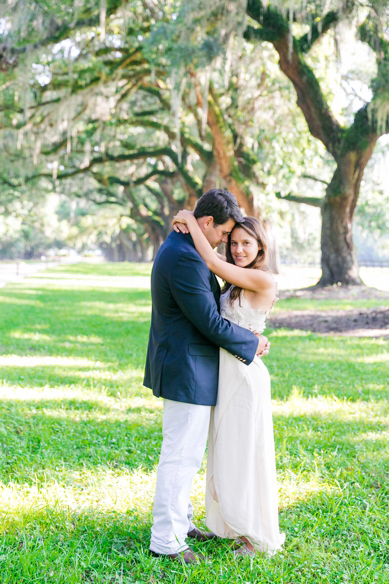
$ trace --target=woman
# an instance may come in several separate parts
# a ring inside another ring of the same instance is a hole
[[[276,474],[269,374],[263,362],[257,356],[248,367],[224,350],[220,349],[219,387],[217,404],[212,412],[209,437],[206,497],[206,524],[219,537],[240,538],[244,544],[235,551],[236,555],[253,555],[258,552],[274,553],[281,548],[285,538],[279,531]],[[223,317],[257,333],[262,333],[265,328],[265,320],[276,299],[277,287],[271,275],[265,270],[266,258],[266,243],[263,227],[257,219],[249,217],[235,226],[229,237],[226,258],[215,253],[205,237],[192,213],[188,211],[181,211],[175,216],[173,224],[175,229],[191,234],[197,250],[211,271],[226,281],[221,298],[221,313]]]

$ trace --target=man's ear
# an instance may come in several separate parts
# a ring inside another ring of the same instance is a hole
[[[198,219],[197,220],[201,230],[205,233],[208,229],[208,228],[213,226],[214,220],[212,216],[204,216]]]
[[[206,216],[204,222],[204,227],[209,228],[207,227],[212,227],[214,223],[214,219],[213,216]]]

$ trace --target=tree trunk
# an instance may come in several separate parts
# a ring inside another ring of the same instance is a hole
[[[318,283],[318,286],[339,285],[364,285],[359,276],[357,254],[353,244],[352,227],[353,217],[359,195],[361,182],[364,170],[374,148],[375,143],[374,139],[364,151],[354,152],[349,152],[340,157],[337,168],[329,185],[321,208],[322,218],[321,245],[321,261],[322,275]]]
[[[217,159],[213,157],[211,164],[207,168],[206,172],[203,179],[203,194],[209,190],[217,188],[219,179],[219,167]]]
[[[213,141],[213,155],[217,164],[219,176],[223,184],[235,197],[239,206],[243,208],[248,215],[255,215],[255,208],[254,199],[249,189],[245,179],[240,170],[236,158],[234,147],[234,138],[230,128],[219,106],[216,92],[211,90],[208,96],[207,125],[212,135]],[[197,104],[199,108],[203,109],[203,96],[197,84],[195,86],[196,90]]]
[[[119,261],[119,251],[115,241],[112,247],[112,260],[110,261],[117,262]]]
[[[358,272],[358,265],[352,237],[352,221],[359,194],[361,181],[365,167],[371,156],[380,132],[378,121],[369,111],[370,105],[381,98],[381,88],[378,83],[378,90],[370,103],[363,106],[356,112],[352,124],[347,128],[341,125],[330,109],[319,82],[304,56],[316,41],[346,14],[343,10],[331,10],[325,14],[319,23],[312,24],[311,35],[297,39],[291,38],[290,23],[278,6],[273,5],[266,10],[261,0],[248,0],[247,14],[261,26],[256,27],[248,26],[245,32],[245,38],[271,42],[279,55],[279,67],[292,83],[297,95],[297,104],[304,116],[312,136],[320,140],[337,163],[337,168],[321,205],[322,217],[321,247],[322,253],[322,275],[318,285],[322,286],[338,284],[349,285],[362,285]],[[384,72],[387,60],[387,55],[375,38],[374,42],[378,49],[371,45],[377,56],[377,64]],[[369,14],[363,35],[369,44],[370,31],[372,23]],[[306,204],[312,204],[312,197],[307,197]],[[297,202],[297,197],[288,197]]]
[[[118,241],[120,242],[121,252],[121,261],[138,261],[139,255],[136,244],[131,239],[128,235],[125,230],[121,229],[118,235]]]
[[[139,261],[142,262],[146,262],[147,260],[147,248],[142,238],[139,238],[137,241],[137,248],[139,251]]]
[[[152,260],[153,262],[155,258],[160,247],[164,240],[164,233],[160,230],[155,227],[155,225],[145,225],[145,227],[149,235],[149,237],[151,241],[153,251],[152,252]]]
[[[216,103],[212,99],[208,99],[208,116],[207,121],[213,137],[213,148],[214,156],[218,164],[220,177],[225,184],[227,188],[235,197],[240,207],[244,209],[248,215],[255,216],[255,208],[253,196],[247,189],[247,185],[244,184],[245,178],[241,173],[235,157],[233,138],[230,128],[226,124]]]
[[[362,285],[359,275],[357,257],[353,244],[352,231],[352,219],[350,212],[348,201],[345,197],[330,197],[326,196],[322,208],[321,255],[321,261],[322,275],[318,283],[319,286],[325,286],[338,284],[349,285]]]

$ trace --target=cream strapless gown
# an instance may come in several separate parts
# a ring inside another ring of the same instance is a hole
[[[208,527],[221,538],[233,538],[245,535],[258,551],[274,553],[282,547],[285,537],[279,530],[278,517],[278,503],[272,413],[269,372],[258,356],[248,367],[225,350],[220,349],[219,385],[217,404],[212,410],[208,446],[208,458],[206,496],[206,522]],[[245,302],[244,294],[230,306],[229,291],[221,297],[221,313],[223,317],[245,328],[258,332],[264,332],[267,312],[253,309]]]

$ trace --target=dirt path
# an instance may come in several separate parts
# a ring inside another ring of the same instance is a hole
[[[71,264],[80,261],[72,258],[68,259],[63,259],[59,261],[35,262],[25,262],[21,261],[17,262],[8,262],[0,263],[0,288],[11,282],[19,281],[38,272],[54,267],[61,264]]]
[[[318,300],[318,310],[301,310],[281,311],[269,316],[268,323],[271,328],[283,328],[307,330],[324,334],[332,334],[348,336],[371,337],[381,337],[389,339],[389,293],[374,288],[360,287],[340,288],[331,287],[322,289],[310,288],[295,290],[285,290],[280,292],[280,298],[302,298]],[[382,299],[382,307],[377,307],[370,309],[338,310],[320,310],[320,300],[329,299]]]

